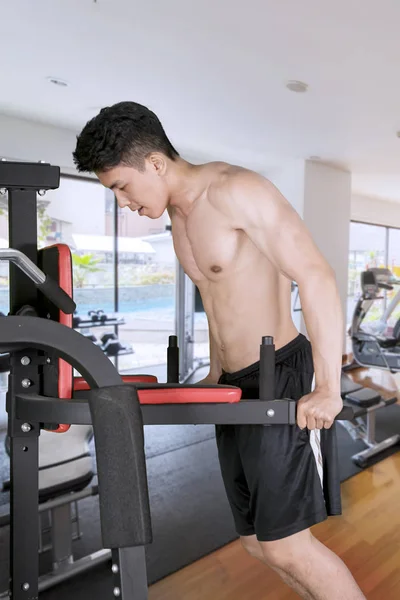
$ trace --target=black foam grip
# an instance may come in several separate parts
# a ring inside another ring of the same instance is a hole
[[[152,543],[152,532],[144,444],[144,437],[142,415],[136,389],[132,386],[121,385],[94,389],[88,393],[94,431],[99,485],[100,511],[103,544],[105,548],[117,548],[146,545]]]
[[[40,291],[56,306],[63,312],[66,314],[73,314],[76,309],[76,304],[72,299],[51,277],[47,276],[45,281],[37,286]]]
[[[179,350],[177,336],[169,336],[169,345],[167,351],[167,383],[175,383],[179,384]]]
[[[275,399],[275,347],[273,343],[273,339],[267,336],[266,335],[260,347],[260,365],[259,388],[259,394],[260,400],[271,401]]]

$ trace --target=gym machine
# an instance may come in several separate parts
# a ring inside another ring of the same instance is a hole
[[[0,162],[0,188],[6,188],[8,195],[10,249],[0,257],[10,261],[10,315],[1,318],[0,337],[0,353],[9,354],[10,373],[7,397],[8,431],[10,442],[10,597],[16,600],[36,600],[39,593],[38,560],[39,517],[38,506],[38,441],[42,430],[67,431],[69,423],[93,425],[98,469],[100,510],[103,546],[112,550],[113,596],[131,600],[146,600],[148,596],[144,547],[152,538],[144,449],[143,424],[296,424],[296,402],[289,399],[274,399],[275,357],[273,338],[264,335],[260,348],[260,399],[241,400],[241,390],[230,386],[178,385],[179,354],[176,337],[171,337],[168,352],[168,383],[125,383],[111,362],[97,346],[72,329],[72,317],[69,322],[64,316],[73,314],[76,306],[58,283],[38,268],[36,195],[39,190],[55,189],[59,186],[60,169],[44,163],[16,163]],[[43,384],[46,372],[60,360],[78,370],[82,378],[75,378],[73,398],[65,399],[47,393]],[[32,317],[43,295],[48,296],[47,306],[57,307],[61,323],[51,319],[51,309]],[[352,409],[346,406],[336,419],[352,419]]]
[[[44,370],[51,368],[55,353],[72,365],[91,382],[92,394],[100,393],[99,402],[92,396],[90,411],[96,438],[99,486],[101,490],[101,516],[103,540],[106,547],[113,549],[114,595],[124,598],[146,598],[147,592],[144,545],[151,541],[151,532],[140,407],[128,395],[129,388],[124,387],[125,401],[118,390],[122,383],[121,377],[101,350],[68,327],[47,319],[30,316],[34,307],[38,306],[38,297],[41,292],[65,315],[74,313],[75,305],[69,296],[37,267],[37,230],[36,195],[39,190],[57,189],[59,182],[59,168],[42,163],[10,163],[2,161],[0,165],[0,187],[8,191],[9,236],[10,248],[4,250],[1,257],[10,262],[10,316],[1,317],[0,340],[0,353],[9,353],[10,371],[7,399],[9,449],[10,455],[10,581],[9,596],[16,600],[33,600],[38,598],[38,548],[39,526],[38,497],[38,443],[40,432],[47,420],[42,422],[33,414],[29,420],[19,404],[19,396],[41,397]],[[130,479],[122,468],[122,461],[112,465],[114,453],[118,450],[130,463]],[[135,507],[128,515],[124,504],[131,493]],[[57,398],[61,404],[68,404],[63,399]]]
[[[345,403],[353,407],[355,417],[350,421],[341,421],[341,426],[345,428],[353,440],[360,440],[365,444],[366,448],[352,456],[353,462],[362,468],[367,467],[371,461],[388,449],[398,445],[400,441],[400,434],[395,434],[379,442],[376,439],[376,420],[377,412],[397,402],[396,396],[385,399],[375,390],[356,383],[346,374],[350,371],[362,367],[370,367],[388,370],[393,373],[400,370],[400,319],[395,325],[392,336],[384,336],[383,332],[387,326],[387,321],[397,306],[400,300],[400,290],[393,298],[379,320],[370,324],[367,332],[362,325],[373,304],[378,300],[383,300],[382,290],[392,291],[400,282],[395,278],[390,270],[385,268],[371,268],[361,273],[361,293],[355,307],[349,333],[352,344],[353,361],[342,367],[341,388],[342,397]]]
[[[400,290],[394,297],[378,322],[372,323],[368,332],[361,326],[373,304],[378,300],[382,300],[381,290],[393,291],[395,285],[399,285],[400,281],[395,278],[390,270],[385,268],[372,268],[361,273],[361,293],[354,310],[349,333],[352,341],[353,363],[344,369],[348,371],[359,366],[381,368],[394,373],[400,371],[400,318],[394,327],[392,336],[383,335],[384,330],[387,326],[387,321],[397,306],[400,300]]]

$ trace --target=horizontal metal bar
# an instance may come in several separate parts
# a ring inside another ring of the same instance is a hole
[[[81,573],[88,571],[97,566],[107,561],[111,558],[111,550],[107,549],[103,549],[84,557],[68,565],[63,566],[59,571],[54,571],[39,578],[39,592],[42,592],[71,578]]]
[[[0,161],[0,188],[15,189],[32,189],[39,190],[58,189],[60,181],[60,167],[40,162],[36,163],[4,161]]]
[[[243,400],[237,403],[205,403],[141,405],[144,425],[167,424],[295,424],[295,402],[286,399],[273,401]],[[75,398],[69,401],[29,394],[18,394],[16,400],[17,418],[25,421],[82,424],[91,424],[91,417],[88,403],[85,397],[86,392],[75,392]]]
[[[237,403],[203,403],[181,404],[141,405],[144,425],[157,425],[166,424],[170,425],[189,424],[259,424],[263,425],[282,424],[295,424],[295,402],[288,400],[262,401],[258,400],[242,400]]]
[[[11,262],[15,264],[37,285],[43,284],[46,279],[46,275],[22,252],[18,250],[11,248],[6,248],[4,249],[0,249],[0,261],[7,261]]]
[[[37,267],[37,265],[22,252],[13,248],[8,248],[4,249],[0,249],[0,261],[6,261],[16,265],[41,291],[50,301],[67,314],[73,314],[76,306],[71,297],[61,288],[55,280],[53,280]]]
[[[289,399],[281,399],[269,401],[253,400],[242,400],[236,403],[203,403],[171,404],[141,404],[144,425],[213,424],[259,424],[263,425],[286,424],[292,425],[296,424],[296,402]],[[19,393],[16,398],[17,419],[39,423],[91,424],[91,418],[88,401],[85,397],[88,392],[83,391],[74,393],[74,400],[63,400],[26,393]],[[349,407],[345,407],[339,417],[349,421],[354,417],[354,411]]]
[[[58,398],[50,397],[46,397],[34,394],[25,393],[19,393],[16,397],[15,401],[16,405],[16,413],[17,419],[34,423],[61,423],[70,424],[91,425],[92,422],[89,405],[87,399],[80,399],[62,400]]]
[[[98,485],[88,488],[86,488],[80,492],[68,493],[48,501],[39,504],[38,509],[39,513],[44,513],[50,510],[58,507],[64,505],[73,503],[90,496],[98,495]],[[2,527],[9,524],[10,520],[10,513],[0,516],[0,527]],[[4,482],[3,485],[8,484],[11,482]]]

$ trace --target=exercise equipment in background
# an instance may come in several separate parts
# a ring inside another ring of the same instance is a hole
[[[375,390],[371,389],[353,381],[350,376],[343,372],[341,373],[341,395],[345,406],[351,406],[354,413],[354,418],[346,421],[340,421],[340,425],[345,428],[354,441],[360,440],[365,444],[366,449],[355,454],[352,457],[353,462],[362,468],[366,468],[377,456],[383,453],[388,449],[400,443],[400,434],[394,435],[378,443],[376,439],[376,419],[377,411],[385,408],[398,402],[396,396],[386,399]]]
[[[400,318],[396,323],[391,334],[384,333],[388,327],[388,320],[400,302],[400,289],[383,312],[381,318],[365,324],[365,319],[374,304],[385,299],[381,291],[393,291],[395,285],[400,285],[400,281],[394,277],[391,271],[385,268],[372,268],[361,273],[361,293],[355,307],[349,332],[352,345],[353,362],[345,366],[343,370],[348,371],[359,366],[380,368],[388,370],[393,373],[400,371]]]
[[[73,317],[73,328],[77,330],[101,348],[105,354],[111,357],[117,357],[123,355],[134,354],[135,352],[131,344],[121,343],[116,332],[119,326],[126,324],[124,318],[117,316],[110,316],[101,309],[96,310],[90,310],[87,317],[75,313]],[[114,327],[114,332],[104,333],[100,341],[92,331],[92,328],[99,328]],[[85,332],[86,329],[90,331]]]

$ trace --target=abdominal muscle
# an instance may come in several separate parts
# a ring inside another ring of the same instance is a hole
[[[221,273],[219,277],[198,284],[209,323],[210,333],[214,341],[213,348],[217,353],[222,370],[231,373],[242,369],[258,361],[260,354],[260,345],[263,336],[273,336],[276,349],[280,348],[295,338],[298,333],[291,316],[291,282],[277,271],[265,258],[244,269]]]

